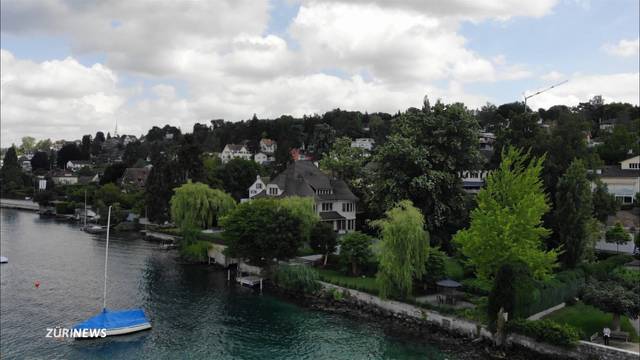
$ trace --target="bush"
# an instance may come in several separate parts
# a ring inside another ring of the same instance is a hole
[[[615,255],[599,261],[595,263],[587,264],[583,264],[582,268],[584,272],[587,276],[594,277],[600,281],[604,281],[608,279],[609,275],[614,269],[627,263],[633,260],[633,257],[629,255]]]
[[[516,314],[520,317],[526,317],[552,307],[568,300],[568,299],[577,297],[584,286],[585,282],[585,278],[584,271],[580,269],[570,270],[557,273],[554,278],[544,281],[535,281],[533,289],[526,290],[517,294],[516,307]]]
[[[207,258],[207,252],[209,247],[211,243],[207,241],[203,241],[198,241],[185,243],[181,246],[180,253],[181,257],[188,261],[201,262],[205,261]]]
[[[515,319],[507,323],[507,329],[508,331],[531,337],[539,341],[564,347],[572,347],[576,345],[581,336],[580,331],[571,325],[564,324],[560,324],[550,320],[543,320],[531,321],[520,319]]]
[[[318,281],[320,278],[318,272],[314,269],[310,267],[301,265],[278,265],[274,271],[273,276],[273,281],[279,286],[290,291],[301,293],[315,293],[322,287]]]
[[[491,290],[491,285],[479,279],[475,278],[469,278],[461,281],[463,287],[463,291],[468,293],[477,295],[482,296],[488,296]]]

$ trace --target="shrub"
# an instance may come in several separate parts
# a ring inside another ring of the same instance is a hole
[[[531,321],[520,319],[515,319],[507,323],[507,331],[517,333],[534,338],[538,341],[544,342],[564,347],[572,347],[576,345],[581,336],[580,331],[571,325],[564,324],[560,324],[550,320],[543,320]]]
[[[633,260],[633,256],[620,254],[621,255],[615,255],[599,261],[595,263],[585,264],[582,265],[582,269],[587,276],[594,277],[599,280],[604,281],[608,279],[610,273],[616,268],[629,262]]]
[[[463,287],[463,291],[473,294],[481,296],[488,296],[491,290],[491,285],[479,279],[475,278],[469,278],[461,281]]]
[[[201,240],[199,241],[187,242],[183,243],[180,249],[180,253],[181,257],[188,261],[201,262],[205,261],[207,257],[207,253],[208,249],[211,244],[210,242]]]
[[[319,282],[319,275],[317,271],[311,267],[300,265],[278,265],[275,269],[273,275],[273,281],[279,286],[287,290],[299,293],[314,293],[320,290],[321,286]]]
[[[566,301],[571,298],[577,297],[584,286],[585,282],[585,277],[584,272],[580,268],[575,270],[570,270],[557,273],[554,278],[544,281],[535,281],[533,288],[518,293],[517,296],[516,312],[519,317],[526,317],[554,306]]]

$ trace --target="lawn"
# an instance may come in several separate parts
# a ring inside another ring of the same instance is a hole
[[[581,330],[586,338],[597,332],[601,334],[604,327],[611,327],[611,324],[613,315],[602,311],[596,308],[579,302],[575,305],[565,307],[546,316],[543,318],[552,320],[557,322],[571,325]],[[630,323],[629,319],[623,316],[621,319],[621,330],[630,333],[631,341],[638,342],[638,335]]]
[[[321,280],[330,283],[340,286],[346,287],[369,293],[374,294],[378,294],[378,286],[374,277],[356,277],[344,275],[343,273],[333,270],[318,268],[318,270]]]

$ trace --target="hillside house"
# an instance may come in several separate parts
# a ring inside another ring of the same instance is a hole
[[[603,182],[607,185],[609,193],[613,194],[623,205],[628,205],[633,204],[635,194],[640,192],[640,154],[622,161],[619,166],[614,165],[610,166],[603,166],[602,169],[596,171],[596,173]]]
[[[261,152],[268,155],[272,155],[276,152],[277,148],[277,144],[274,140],[265,138],[260,140],[260,152]]]
[[[152,166],[151,165],[140,168],[126,168],[126,169],[121,180],[121,183],[123,186],[136,188],[141,189],[145,187],[147,179],[151,170]]]
[[[370,151],[372,150],[375,144],[375,140],[371,138],[357,138],[351,142],[351,147],[354,148],[360,148],[365,150]]]
[[[356,218],[356,203],[358,199],[350,190],[344,181],[331,178],[324,173],[312,162],[303,160],[293,162],[281,173],[273,179],[258,177],[249,189],[249,195],[251,199],[266,197],[280,198],[289,196],[312,197],[314,201],[314,209],[323,221],[332,224],[334,230],[341,233],[355,230]]]
[[[222,151],[219,156],[223,163],[226,163],[233,159],[240,158],[240,159],[251,160],[253,156],[245,145],[231,144],[227,144]]]

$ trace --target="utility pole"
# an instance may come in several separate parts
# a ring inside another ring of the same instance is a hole
[[[527,100],[530,98],[550,90],[563,84],[567,83],[570,80],[565,80],[561,82],[560,82],[542,90],[536,92],[530,95],[526,95],[525,91],[522,93],[524,101],[524,111],[526,114],[527,108]]]

